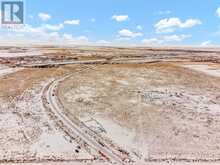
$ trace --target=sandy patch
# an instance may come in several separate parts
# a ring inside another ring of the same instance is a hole
[[[218,66],[218,68],[214,66],[210,65],[207,65],[203,64],[205,65],[199,64],[195,65],[184,65],[184,67],[198,71],[203,72],[206,74],[217,77],[220,77],[220,69]]]

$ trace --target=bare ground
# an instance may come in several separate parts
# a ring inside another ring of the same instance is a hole
[[[59,94],[62,101],[69,111],[71,115],[77,116],[84,121],[93,118],[100,122],[107,131],[103,136],[111,137],[112,141],[122,146],[127,150],[134,153],[147,160],[173,159],[186,160],[218,160],[220,156],[219,148],[220,136],[219,132],[220,120],[220,87],[219,89],[220,78],[207,75],[204,73],[187,69],[175,63],[158,63],[160,64],[142,65],[109,65],[97,66],[92,70],[73,75],[73,77],[61,85]]]
[[[220,83],[219,72],[220,64],[219,50],[213,50],[161,48],[89,48],[85,47],[71,48],[36,47],[32,48],[7,47],[1,48],[0,58],[0,163],[13,162],[40,162],[49,164],[55,161],[68,161],[63,164],[81,163],[92,164],[95,156],[90,154],[87,148],[79,148],[79,142],[72,139],[59,127],[42,104],[42,91],[47,84],[58,77],[62,77],[67,74],[74,74],[71,78],[63,82],[59,87],[58,96],[65,107],[69,118],[73,120],[77,117],[113,147],[119,147],[120,152],[128,152],[134,161],[140,164],[186,164],[190,161],[206,164],[206,160],[211,164],[218,163],[220,156]],[[90,64],[90,70],[84,70],[85,65],[47,65],[48,62],[55,62],[95,60],[104,59],[106,64]],[[126,64],[127,59],[135,62],[137,64]],[[147,60],[148,64],[138,63],[142,60]],[[44,68],[35,68],[41,63]],[[29,68],[25,68],[25,64],[30,64]],[[116,65],[111,63],[126,62]],[[98,160],[94,163],[104,163]]]

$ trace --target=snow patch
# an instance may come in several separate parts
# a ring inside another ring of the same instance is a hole
[[[29,49],[24,51],[20,50],[0,50],[0,57],[10,57],[8,58],[13,57],[18,57],[33,56],[39,56],[43,54],[38,50],[36,49]]]
[[[104,128],[107,132],[102,134],[105,136],[112,140],[112,141],[126,150],[130,152],[134,152],[138,154],[142,153],[142,156],[147,157],[148,155],[148,147],[147,143],[143,142],[146,140],[137,140],[136,133],[133,131],[126,128],[122,127],[110,119],[101,117],[95,117],[95,118]],[[139,137],[138,137],[139,139],[141,138]]]
[[[44,109],[41,98],[43,90],[42,91],[43,87],[47,85],[49,81],[46,81],[42,83],[37,85],[31,89],[27,90],[20,96],[13,99],[9,104],[14,106],[7,107],[5,110],[0,109],[0,129],[1,127],[0,136],[0,160],[6,159],[18,160],[22,159],[23,160],[34,159],[38,160],[51,158],[52,159],[68,160],[85,159],[92,159],[91,155],[82,147],[78,152],[74,152],[78,144],[78,143],[70,140],[64,133],[64,132],[56,127],[54,122],[49,118],[46,110]]]
[[[0,77],[3,76],[16,72],[22,69],[23,68],[10,68],[6,66],[0,65]]]
[[[220,69],[212,67],[212,66],[207,65],[203,65],[199,64],[201,65],[184,65],[184,67],[198,71],[203,72],[209,75],[217,77],[220,77]]]

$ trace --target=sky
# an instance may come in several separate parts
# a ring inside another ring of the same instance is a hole
[[[188,0],[184,1],[170,0],[84,0],[25,0],[25,25],[18,29],[9,29],[2,27],[0,29],[0,42],[38,42],[67,44],[90,45],[135,45],[146,46],[175,45],[210,46],[218,46],[220,43],[220,0]]]

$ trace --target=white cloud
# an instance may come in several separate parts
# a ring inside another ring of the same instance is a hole
[[[125,39],[129,39],[141,36],[144,35],[142,33],[134,32],[131,31],[127,29],[123,29],[119,31],[118,32],[118,36],[121,38]]]
[[[29,15],[27,16],[31,19],[34,19],[34,16],[33,15]]]
[[[74,37],[70,34],[65,34],[67,33],[63,34],[63,40],[69,43],[70,44],[78,44],[76,45],[85,44],[89,44],[89,41],[87,37],[85,36]]]
[[[83,42],[86,43],[90,42],[89,41],[89,39],[85,36],[78,36],[80,37],[76,37],[77,41]]]
[[[159,10],[158,15],[166,15],[171,14],[171,11],[169,10],[163,10],[165,11],[160,11]]]
[[[169,35],[163,36],[156,38],[143,39],[142,42],[143,44],[150,45],[158,45],[170,43],[176,42],[180,42],[187,38],[188,38],[192,37],[190,35],[186,35],[182,34],[183,35]]]
[[[68,20],[64,21],[64,24],[75,25],[79,25],[80,24],[80,20],[76,19],[77,20]]]
[[[54,31],[51,32],[51,27],[43,25],[38,27],[34,27],[30,25],[26,24],[23,28],[19,29],[14,29],[10,31],[10,34],[7,30],[1,29],[0,34],[0,43],[14,43],[29,44],[33,43],[40,44],[51,44],[64,45],[62,44],[69,45],[86,45],[90,44],[89,39],[85,36],[78,36],[74,37],[70,34],[63,34],[62,36],[60,32]],[[55,30],[53,27],[52,29]]]
[[[24,44],[33,43],[40,42],[38,43],[42,42],[42,43],[46,41],[48,42],[51,41],[55,43],[56,41],[59,37],[59,33],[55,32],[52,32],[52,33],[46,29],[46,28],[42,26],[38,27],[34,27],[30,25],[26,24],[25,24],[23,28],[19,29],[14,29],[11,31],[10,32],[11,37],[9,38],[7,38],[7,32],[6,32],[0,35],[4,37],[5,42],[14,42],[18,43],[20,42]],[[21,36],[23,37],[20,37]]]
[[[95,22],[97,20],[95,18],[91,18],[90,20],[91,22]]]
[[[183,35],[172,35],[164,36],[163,39],[165,42],[171,42],[176,41],[174,42],[179,42],[187,38],[188,38],[192,37],[190,35],[186,35],[182,34]]]
[[[208,46],[212,46],[212,42],[209,40],[207,41],[205,41],[201,43],[201,46],[205,47]]]
[[[157,38],[150,38],[148,39],[143,39],[142,42],[143,44],[148,45],[158,45],[163,43],[163,41]]]
[[[59,33],[57,32],[53,32],[48,34],[52,37],[59,38]]]
[[[188,19],[184,22],[183,22],[178,18],[174,17],[172,18],[166,18],[161,20],[156,24],[153,26],[156,28],[156,32],[159,33],[166,33],[173,32],[178,28],[190,28],[196,25],[202,24],[202,22],[200,20],[196,19]]]
[[[48,30],[54,31],[58,31],[62,29],[63,27],[64,29],[64,25],[62,24],[55,25],[45,24],[47,25],[43,25],[43,29],[44,28]]]
[[[52,33],[47,33],[45,37],[46,38],[48,38],[46,39],[52,43],[56,41],[59,41],[60,39],[60,34],[57,32],[50,32]]]
[[[217,16],[220,17],[220,7],[218,7],[218,9],[216,11]]]
[[[51,15],[50,15],[46,13],[39,13],[38,16],[42,21],[47,21],[51,19]]]
[[[38,34],[40,35],[45,33],[45,29],[42,27],[32,27],[31,25],[26,24],[23,28],[13,29],[13,32],[21,33],[25,33]]]
[[[139,30],[143,30],[142,26],[141,25],[137,25],[136,28]]]
[[[128,20],[129,18],[129,16],[127,15],[114,15],[113,14],[112,19],[118,22],[122,22]]]
[[[73,38],[73,36],[69,34],[65,34],[67,33],[63,34],[63,38],[66,40],[72,40]]]
[[[109,41],[103,40],[99,40],[95,43],[98,43],[96,44],[107,45],[112,43]]]
[[[13,32],[24,33],[28,33],[39,34],[39,35],[47,33],[51,31],[58,31],[64,27],[63,24],[54,25],[46,24],[38,27],[34,27],[30,25],[26,24],[23,28],[13,29]]]

